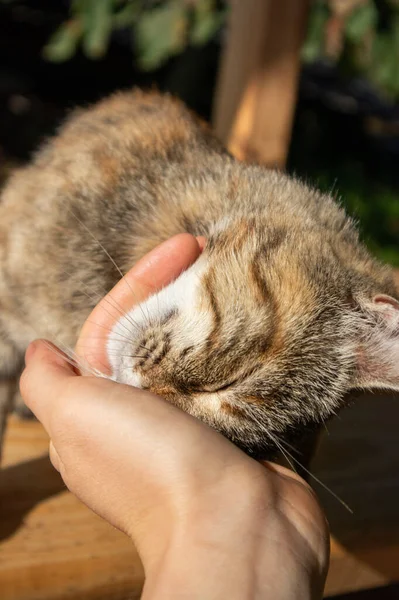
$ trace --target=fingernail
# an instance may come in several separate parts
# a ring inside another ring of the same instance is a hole
[[[33,341],[35,342],[30,343],[26,351],[25,356],[25,365],[27,366],[29,362],[32,358],[37,348],[37,341]]]

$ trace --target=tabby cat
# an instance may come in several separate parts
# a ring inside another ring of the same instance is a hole
[[[55,136],[38,153],[30,165],[13,174],[3,192],[0,205],[0,378],[12,378],[19,370],[27,343],[39,336],[73,348],[81,326],[100,297],[104,296],[121,277],[113,262],[124,272],[161,241],[183,231],[207,237],[206,248],[198,260],[171,284],[125,316],[118,315],[107,344],[113,379],[151,390],[214,427],[254,457],[269,456],[276,448],[293,443],[309,428],[317,427],[341,409],[351,389],[384,388],[399,390],[399,298],[390,269],[374,260],[359,240],[355,225],[335,200],[282,173],[238,162],[226,152],[208,128],[178,101],[164,95],[136,91],[117,94],[88,109],[75,112]]]

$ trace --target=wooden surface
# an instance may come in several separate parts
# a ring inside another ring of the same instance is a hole
[[[94,515],[65,490],[59,476],[52,468],[47,457],[47,436],[37,422],[21,422],[13,418],[8,430],[0,488],[0,600],[132,600],[139,598],[142,581],[142,570],[137,556],[126,538]],[[375,395],[359,399],[354,406],[345,410],[329,427],[330,435],[325,434],[315,465],[315,474],[353,508],[354,514],[350,514],[331,496],[314,484],[326,509],[332,532],[332,558],[326,594],[380,586],[399,579],[399,456],[398,449],[399,397]]]
[[[300,53],[304,32],[309,2],[302,0],[231,0],[231,11],[226,43],[222,56],[218,83],[215,97],[213,122],[217,135],[236,157],[282,168],[285,164],[291,133],[293,113],[296,101],[297,81],[300,65]]]
[[[58,474],[52,467],[47,456],[48,438],[39,423],[32,421],[21,422],[13,418],[8,431],[4,454],[4,467],[0,481],[0,600],[59,600],[64,599],[85,600],[134,600],[140,597],[143,575],[141,566],[136,554],[125,536],[104,522],[66,491]]]
[[[330,595],[358,589],[381,586],[391,582],[399,581],[399,455],[398,446],[399,396],[375,394],[358,398],[354,405],[344,410],[339,417],[328,425],[329,434],[324,434],[319,452],[313,464],[313,472],[350,506],[354,514],[349,513],[329,494],[314,483],[315,488],[325,508],[332,532],[332,557],[326,592]]]

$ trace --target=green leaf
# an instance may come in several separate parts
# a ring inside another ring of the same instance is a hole
[[[190,41],[193,45],[198,46],[203,45],[209,41],[214,36],[225,20],[226,18],[227,11],[220,11],[216,10],[214,0],[198,0],[194,6],[194,14],[193,25],[190,34]]]
[[[214,36],[223,24],[225,21],[225,14],[217,13],[218,14],[213,14],[203,18],[201,21],[196,23],[191,31],[190,38],[191,43],[195,46],[200,46],[205,44],[214,37]]]
[[[329,17],[329,11],[325,3],[318,1],[310,12],[307,35],[302,50],[302,59],[306,62],[313,62],[321,56],[323,55],[325,32],[327,21]]]
[[[376,27],[378,18],[378,13],[374,3],[372,0],[368,0],[368,2],[357,7],[349,16],[345,24],[345,33],[349,41],[356,43],[362,40],[362,39],[368,32]]]
[[[55,62],[64,62],[72,58],[76,51],[78,45],[83,33],[83,29],[81,21],[78,19],[73,19],[61,25],[51,37],[49,41],[43,50],[43,56],[48,60]]]
[[[84,16],[85,29],[83,39],[83,48],[85,53],[89,58],[96,59],[103,57],[108,48],[109,40],[112,30],[113,0],[86,0],[86,8]]]
[[[144,70],[151,70],[156,68],[166,61],[170,57],[177,54],[183,50],[186,44],[187,37],[188,17],[186,7],[178,0],[173,0],[168,3],[155,8],[143,14],[138,21],[135,30],[135,39],[138,55],[138,62],[140,67]]]
[[[396,65],[396,58],[394,48],[394,41],[390,35],[386,33],[383,33],[375,38],[373,45],[373,55],[372,66],[369,72],[370,79],[376,83],[376,85],[389,94],[392,94],[392,85],[395,79]]]
[[[136,1],[130,1],[122,8],[113,15],[113,28],[119,28],[130,27],[134,23],[138,16],[141,8],[140,4],[140,0]]]

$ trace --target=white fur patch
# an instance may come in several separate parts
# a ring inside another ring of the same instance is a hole
[[[107,356],[112,369],[111,378],[119,382],[128,384],[137,387],[141,387],[142,378],[134,369],[136,359],[133,355],[141,348],[136,346],[147,328],[156,325],[162,325],[163,320],[172,312],[176,312],[178,328],[172,333],[171,342],[173,348],[180,351],[189,346],[201,344],[208,336],[212,327],[212,318],[209,312],[201,311],[199,306],[201,278],[206,268],[206,260],[203,255],[187,270],[182,273],[176,280],[127,313],[116,323],[111,332],[107,344]]]

